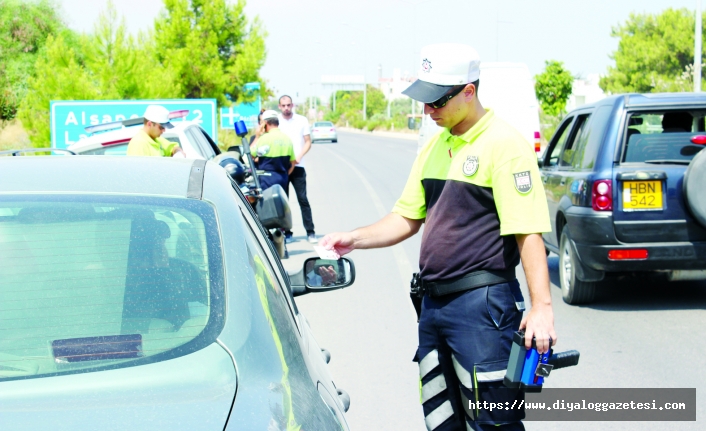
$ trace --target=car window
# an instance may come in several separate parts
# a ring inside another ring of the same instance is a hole
[[[171,142],[177,143],[180,146],[178,147],[182,147],[181,142],[178,136],[168,136],[170,137],[165,137],[165,139]]]
[[[264,243],[263,250],[269,261],[274,271],[275,277],[284,288],[292,317],[296,316],[299,312],[288,284],[288,277],[285,270],[276,254],[276,252],[270,241],[265,238],[267,234],[265,229],[259,221],[257,216],[251,205],[242,194],[237,185],[231,178],[231,183],[233,187],[233,193],[240,207],[245,220],[257,238],[261,238],[260,243]]]
[[[333,127],[333,123],[329,122],[316,122],[315,124],[314,122],[314,127]]]
[[[588,137],[588,127],[590,114],[583,114],[577,116],[573,129],[563,150],[560,155],[559,166],[571,166],[575,148],[581,145]]]
[[[185,129],[185,133],[192,144],[194,148],[200,155],[205,157],[206,153],[206,149],[204,147],[204,143],[201,137],[199,137],[194,128],[190,128]]]
[[[139,365],[181,356],[213,343],[223,324],[223,272],[219,237],[213,208],[201,201],[182,199],[106,196],[35,195],[3,197],[0,203],[0,351],[0,379],[29,378]]]
[[[569,117],[562,123],[552,139],[548,153],[549,154],[548,159],[545,164],[547,166],[557,166],[559,162],[559,157],[568,139],[571,129],[571,125],[573,121],[573,117]]]
[[[288,297],[287,289],[281,283],[268,259],[267,254],[260,243],[257,240],[253,231],[246,233],[246,245],[248,249],[251,267],[254,272],[255,277],[261,297],[267,296],[269,305],[277,307],[279,314],[285,318],[291,318],[290,324],[296,327],[294,314],[288,304],[287,295]]]
[[[207,150],[208,158],[209,159],[216,156],[216,152],[220,153],[220,148],[219,150],[217,145],[206,131],[199,127],[198,129],[205,141],[207,146]]]
[[[706,111],[695,111],[665,110],[663,111],[637,112],[630,113],[627,117],[623,139],[623,162],[634,162],[661,163],[665,162],[688,163],[704,146],[692,143],[692,138],[697,135],[704,135],[700,130]]]
[[[603,139],[612,111],[612,106],[603,106],[595,110],[585,132],[586,136],[580,138],[575,148],[575,152],[572,163],[573,169],[589,170],[593,169],[599,149]]]

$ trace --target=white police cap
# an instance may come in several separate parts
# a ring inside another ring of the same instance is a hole
[[[448,43],[428,45],[421,49],[420,66],[417,80],[402,93],[422,103],[430,103],[439,99],[447,93],[452,87],[473,82],[479,79],[480,73],[480,59],[476,50],[470,46],[462,44]]]

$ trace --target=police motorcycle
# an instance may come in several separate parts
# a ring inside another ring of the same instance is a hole
[[[257,170],[251,156],[249,143],[246,138],[248,131],[243,121],[238,121],[235,125],[236,134],[241,138],[242,142],[241,146],[242,154],[237,151],[228,151],[216,156],[213,160],[225,169],[251,205],[255,211],[261,223],[266,230],[269,238],[281,259],[288,258],[284,237],[283,230],[290,230],[292,226],[292,217],[286,193],[280,185],[276,184],[263,191],[260,185],[259,177],[268,173]]]

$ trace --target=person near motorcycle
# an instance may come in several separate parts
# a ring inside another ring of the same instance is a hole
[[[264,175],[259,176],[261,187],[263,191],[275,184],[280,184],[284,190],[288,185],[289,175],[292,171],[296,163],[296,157],[291,139],[279,129],[279,121],[277,113],[272,110],[267,110],[261,114],[261,122],[255,133],[256,137],[251,146],[251,154],[255,161],[258,169],[265,171]]]

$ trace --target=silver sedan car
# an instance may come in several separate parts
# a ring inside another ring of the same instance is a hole
[[[313,124],[311,131],[311,139],[312,143],[318,141],[330,141],[336,144],[337,140],[337,132],[335,126],[332,122],[326,121],[318,121]]]
[[[287,275],[250,206],[222,168],[212,162],[187,159],[93,156],[0,157],[0,430],[264,430],[349,430],[344,414],[350,404],[346,393],[334,385],[327,366],[329,354],[318,346],[307,322],[297,308],[294,295],[343,288],[354,281],[354,269],[351,260],[325,261],[309,258],[298,273]]]

